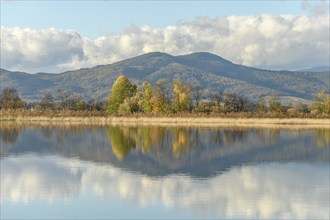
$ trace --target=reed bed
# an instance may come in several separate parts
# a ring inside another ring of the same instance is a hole
[[[306,119],[294,118],[280,119],[270,118],[266,119],[256,118],[201,118],[157,117],[138,117],[134,118],[128,117],[47,117],[43,116],[27,117],[19,116],[10,121],[16,123],[48,125],[116,125],[139,126],[187,126],[210,127],[256,127],[279,128],[330,128],[330,119]],[[7,120],[2,120],[0,123],[11,122]]]
[[[254,119],[257,118],[266,119],[270,118],[281,119],[293,118],[320,119],[330,119],[330,115],[328,114],[297,113],[273,112],[238,112],[216,113],[199,113],[180,112],[176,113],[136,113],[128,115],[119,115],[116,117],[133,118],[250,118]],[[106,112],[93,110],[92,111],[86,110],[83,111],[79,110],[47,110],[25,109],[0,109],[0,120],[14,120],[18,117],[51,117],[49,118],[58,117],[107,117]]]
[[[108,125],[106,124],[120,125],[125,124],[130,125],[152,125],[175,126],[194,126],[203,127],[218,126],[251,127],[288,127],[292,126],[316,128],[330,128],[330,120],[329,116],[323,116],[323,118],[277,117],[273,115],[269,117],[263,117],[268,115],[262,115],[245,113],[246,114],[241,113],[214,115],[186,114],[154,115],[137,114],[128,116],[106,117],[105,112],[95,111],[80,111],[58,110],[48,110],[44,111],[38,110],[31,110],[20,109],[16,110],[0,110],[0,122],[11,121],[23,123],[46,124],[70,124],[93,125]]]

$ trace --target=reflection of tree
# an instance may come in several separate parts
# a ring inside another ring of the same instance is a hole
[[[56,141],[60,143],[66,143],[66,142],[74,137],[81,138],[83,137],[83,134],[86,129],[86,127],[82,126],[78,125],[80,126],[73,126],[61,128],[52,128],[52,131],[49,131],[56,133]],[[44,136],[47,138],[50,137],[47,135],[51,135],[51,136],[53,135],[48,133],[44,131],[43,131]],[[45,127],[44,129],[46,129]]]
[[[167,149],[166,148],[167,144],[165,140],[166,140],[167,129],[160,127],[140,127],[112,126],[107,127],[107,135],[110,142],[112,146],[113,153],[115,154],[118,159],[123,159],[132,149],[136,149],[140,151],[146,155],[150,153],[151,149],[155,150],[158,156],[163,156]]]
[[[257,132],[258,140],[261,142],[259,143],[265,144],[266,142],[266,137],[264,129],[256,129],[256,134]]]
[[[192,147],[192,144],[190,143],[189,142],[190,137],[192,136],[189,131],[191,131],[185,128],[175,128],[177,129],[173,129],[174,134],[173,135],[173,144],[172,148],[173,152],[172,152],[174,157],[179,158],[181,154],[186,153],[190,151]]]
[[[280,130],[278,129],[270,129],[269,132],[269,139],[271,144],[276,144],[279,138],[280,134]]]
[[[151,128],[152,145],[155,150],[158,157],[158,158],[165,157],[166,157],[166,155],[170,154],[170,142],[169,137],[170,129],[163,127],[153,127],[155,128]]]
[[[109,126],[107,129],[107,135],[112,147],[113,152],[119,160],[123,159],[130,151],[136,147],[136,142],[132,137],[134,131],[133,128],[125,127],[124,128]]]
[[[193,149],[198,150],[202,145],[209,149],[237,142],[241,142],[245,140],[249,132],[247,130],[229,129],[206,129],[206,130],[194,128],[175,127],[173,128],[160,127],[116,126],[109,126],[107,129],[108,138],[112,146],[113,153],[115,154],[118,159],[123,159],[133,148],[141,152],[146,155],[155,153],[159,159],[163,159],[167,160],[172,156],[175,158],[179,158],[184,154],[188,154]],[[204,151],[208,151],[205,148]]]
[[[11,126],[1,125],[0,128],[0,139],[5,143],[15,143],[17,140],[21,132],[22,128],[19,126]]]
[[[222,130],[217,128],[214,128],[209,130],[210,134],[210,136],[209,141],[213,143],[215,145],[219,146],[223,144],[223,132]],[[199,132],[198,130],[197,132]]]
[[[157,152],[162,151],[163,146],[165,145],[164,141],[167,133],[168,133],[167,129],[162,127],[136,127],[136,134],[134,138],[135,138],[137,145],[137,149],[141,149],[142,153],[146,155],[150,152],[151,148],[155,149]]]
[[[123,125],[115,127],[63,125],[59,126],[49,125],[37,126],[12,123],[6,127],[1,122],[0,129],[0,157],[12,154],[22,154],[28,152],[62,155],[69,157],[78,157],[84,160],[115,164],[150,174],[160,175],[174,171],[190,172],[197,175],[209,174],[216,170],[225,169],[235,165],[249,162],[294,161],[305,161],[306,159],[314,161],[329,161],[328,152],[330,140],[330,129],[308,130],[304,129],[299,130],[263,129],[237,128],[220,128],[214,127],[210,128],[167,126],[131,126]],[[312,143],[320,148],[311,147]],[[127,157],[126,161],[118,161]],[[8,143],[12,141],[16,142],[14,144]],[[270,143],[277,142],[277,144]]]
[[[239,129],[234,130],[226,129],[223,132],[223,137],[224,143],[228,144],[229,143],[239,142],[244,141],[244,138],[245,140],[247,133],[248,135],[247,131],[243,130],[237,130]]]
[[[152,133],[153,133],[150,127],[140,127],[142,128],[137,128],[137,131],[136,140],[138,148],[141,148],[143,154],[147,154],[151,151],[150,150],[152,143]]]
[[[314,131],[314,142],[315,146],[320,147],[318,148],[323,148],[327,146],[329,146],[330,142],[330,130],[328,129],[319,129]]]
[[[51,140],[53,132],[53,128],[49,127],[42,127],[41,130],[41,132],[43,135],[47,140]]]
[[[262,129],[257,129],[255,130],[258,136],[258,140],[263,144],[267,144],[265,143],[268,142],[271,144],[276,144],[278,141],[280,137],[280,132],[281,130],[276,128],[272,128],[270,129],[266,129],[268,130]]]
[[[198,157],[202,156],[206,158],[211,158],[215,152],[225,155],[235,152],[241,151],[243,147],[235,147],[238,146],[245,146],[245,142],[253,131],[244,129],[229,129],[209,128],[205,129],[197,128],[193,128],[175,127],[171,128],[167,127],[133,126],[116,126],[118,127],[108,126],[107,131],[108,139],[112,146],[112,150],[118,159],[122,159],[131,151],[135,148],[135,153],[141,152],[142,154],[152,156],[150,157],[157,156],[157,160],[165,162],[174,158],[179,159],[188,156],[189,160],[193,157]],[[257,139],[255,144],[257,144]]]

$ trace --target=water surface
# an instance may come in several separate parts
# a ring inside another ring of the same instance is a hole
[[[152,218],[189,218],[219,218],[223,219],[250,218],[272,219],[276,218],[329,219],[329,151],[330,133],[329,129],[295,129],[211,128],[144,126],[96,126],[92,127],[72,126],[21,126],[13,124],[1,124],[0,129],[1,153],[1,219],[67,219],[78,218],[82,219],[137,218],[141,219]]]

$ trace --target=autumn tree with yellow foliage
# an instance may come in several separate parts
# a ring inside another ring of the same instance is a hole
[[[173,101],[172,105],[173,109],[175,112],[190,111],[192,107],[192,100],[191,93],[191,89],[190,85],[181,80],[178,79],[173,81]]]
[[[165,79],[161,79],[157,81],[157,84],[154,90],[153,91],[153,96],[150,101],[151,101],[152,107],[152,112],[155,113],[159,114],[160,113],[166,113],[170,112],[170,107],[169,88],[169,84],[167,80]]]

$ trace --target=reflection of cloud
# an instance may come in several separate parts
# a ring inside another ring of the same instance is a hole
[[[1,199],[9,199],[12,201],[27,201],[31,199],[39,199],[51,201],[59,197],[64,198],[68,198],[78,194],[80,191],[79,181],[76,180],[81,178],[78,173],[74,173],[69,169],[64,169],[63,165],[61,165],[61,160],[57,158],[56,162],[52,160],[47,162],[46,159],[38,157],[19,157],[1,160]]]
[[[142,206],[150,204],[159,203],[167,207],[177,208],[190,211],[202,216],[207,215],[234,217],[242,216],[264,218],[329,218],[329,170],[328,165],[286,164],[279,164],[259,165],[234,168],[227,172],[208,179],[196,179],[186,176],[174,175],[154,178],[124,171],[109,165],[100,165],[75,159],[67,159],[56,157],[42,158],[35,156],[5,158],[1,160],[1,201],[23,201],[35,199],[48,200],[70,198],[87,191],[92,191],[102,197],[120,196],[123,200],[135,202]]]

